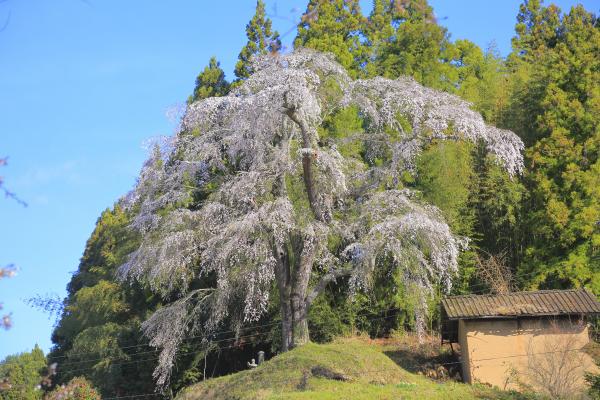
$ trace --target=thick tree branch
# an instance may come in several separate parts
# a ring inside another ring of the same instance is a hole
[[[332,282],[341,277],[346,276],[351,274],[353,268],[338,268],[330,271],[323,276],[317,284],[307,296],[306,300],[307,308],[311,305],[315,298],[324,291],[328,284]]]
[[[309,151],[303,151],[302,155],[303,177],[304,182],[310,206],[316,219],[323,222],[322,216],[318,209],[317,205],[316,196],[314,192],[314,188],[312,166],[312,160],[313,154]],[[304,119],[298,115],[298,110],[292,106],[291,108],[287,108],[286,113],[291,120],[298,125],[301,131],[303,144],[303,149],[312,149],[312,145],[310,135],[310,131]]]

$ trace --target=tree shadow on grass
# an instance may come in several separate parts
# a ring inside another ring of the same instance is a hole
[[[460,363],[449,347],[442,346],[436,338],[427,338],[421,344],[416,337],[407,336],[396,339],[389,339],[389,341],[384,347],[384,353],[399,366],[405,370],[412,373],[423,375],[436,380],[446,380],[451,379],[460,380]]]

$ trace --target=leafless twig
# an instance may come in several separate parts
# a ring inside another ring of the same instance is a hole
[[[3,177],[1,175],[0,177],[0,191],[4,193],[5,197],[13,199],[13,200],[24,207],[27,207],[28,205],[26,202],[19,197],[13,192],[6,188],[4,185]],[[6,166],[8,163],[8,157],[3,157],[5,158],[0,158],[0,167]]]
[[[515,284],[512,272],[506,264],[506,252],[502,252],[495,255],[488,255],[487,258],[482,258],[477,255],[477,276],[484,284],[488,286],[493,293],[498,294],[503,294],[511,292],[515,289]]]
[[[527,369],[525,375],[528,384],[554,399],[574,399],[583,391],[583,378],[586,367],[585,354],[578,350],[582,345],[571,331],[557,321],[552,321],[550,334],[545,336],[540,343],[535,343],[533,338],[529,341],[528,350]]]

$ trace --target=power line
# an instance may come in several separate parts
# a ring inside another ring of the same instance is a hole
[[[59,356],[47,357],[48,360],[55,360],[65,358],[72,358],[77,357],[83,355],[93,354],[97,354],[99,352],[81,352],[79,353],[71,354]],[[240,328],[239,331],[244,331],[277,325],[278,325],[282,322],[279,321],[274,322]],[[142,347],[146,347],[150,346],[150,343],[143,343],[141,344],[133,345],[129,346],[119,347],[120,350]],[[211,333],[211,336],[218,336],[223,334],[232,333],[236,333],[236,330],[225,330]],[[406,309],[399,307],[395,307],[377,312],[379,314],[394,311],[400,311]],[[190,336],[184,339],[184,341],[190,341],[196,339],[202,339],[206,337],[205,335],[198,335],[196,336]],[[355,317],[369,314],[367,311],[362,313],[358,313]],[[135,353],[131,355],[142,354],[143,353]],[[150,352],[158,351],[154,350]]]
[[[245,335],[234,337],[216,340],[212,340],[206,343],[210,344],[226,342],[227,341],[243,339],[249,338],[260,335],[265,335],[271,332],[262,332],[264,333],[249,335]],[[101,358],[84,360],[71,362],[62,363],[58,366],[72,365],[96,361],[106,360],[110,361],[112,357],[103,357]],[[155,353],[162,350],[157,349],[153,350],[131,354],[131,356],[135,356],[144,354]],[[123,356],[113,358],[116,360],[123,358]]]
[[[238,330],[225,330],[212,333],[209,335],[214,337],[225,334],[247,331],[277,325],[281,323],[280,321],[244,327],[242,327]],[[67,358],[75,358],[81,356],[93,354],[98,354],[98,352],[82,352],[78,353],[59,356],[46,357],[50,361],[54,361]],[[104,360],[108,357],[98,357],[100,358],[77,361],[63,363],[62,365],[70,365],[79,364],[96,361]],[[119,350],[125,350],[151,346],[150,343],[141,343],[141,344],[119,347]],[[142,354],[157,353],[159,349],[144,351],[117,357],[119,359],[129,356],[134,356]],[[192,343],[196,339],[205,339],[207,335],[188,336],[181,342],[188,342]],[[406,308],[396,307],[377,312],[380,314],[389,312],[406,310]],[[467,294],[486,294],[488,290],[472,290]],[[368,312],[363,312],[354,316],[354,318],[371,314]],[[473,285],[470,287],[487,287],[483,284]],[[214,342],[227,341],[232,339],[224,339],[210,342]],[[533,271],[523,276],[531,275],[537,272]]]
[[[97,352],[82,352],[78,353],[59,356],[47,357],[47,359],[56,360],[56,359],[76,357],[82,355],[93,354],[97,354]],[[245,327],[240,328],[239,331],[243,331],[248,330],[270,326],[279,324],[281,322],[274,322],[270,323],[264,324]],[[149,342],[130,346],[118,347],[122,350],[140,347],[146,347],[151,346]],[[228,330],[226,331],[220,331],[210,334],[215,336],[228,333],[236,333],[236,330]],[[191,336],[184,339],[185,341],[194,339],[199,338],[204,338],[204,335],[200,335],[196,336]]]
[[[257,338],[268,335],[272,332],[269,331],[261,332],[253,334],[217,340],[212,342],[213,344],[218,343],[222,343],[232,341],[236,341],[240,339],[246,339]],[[135,360],[118,363],[111,362],[108,366],[114,366],[133,365],[145,362],[152,361],[159,359],[160,357],[154,357],[146,358],[139,360]],[[87,368],[64,369],[66,370],[59,369],[60,372],[65,373],[72,373],[96,369],[93,367],[86,367]],[[182,356],[202,353],[208,350],[204,349],[202,350],[176,353],[177,355]],[[384,316],[366,318],[367,320],[372,321],[396,317],[396,315],[388,315]],[[234,344],[236,343],[226,346],[221,346],[217,345],[218,350],[222,350],[241,347],[240,344]],[[88,360],[66,364],[67,365],[71,365],[88,362],[92,362],[97,360]],[[137,354],[155,353],[160,350],[154,350],[154,351],[142,353]],[[461,362],[451,362],[447,364],[455,364]],[[476,360],[474,361],[485,361],[486,359]],[[117,357],[115,361],[120,360]],[[98,360],[104,360],[103,358]],[[495,358],[490,358],[491,360]],[[110,359],[106,361],[110,361]]]
[[[584,348],[579,348],[577,349],[571,349],[524,354],[512,355],[507,356],[486,358],[477,360],[471,360],[471,364],[482,361],[486,361],[522,357],[529,357],[538,355],[574,352],[579,352]],[[279,379],[270,378],[268,381],[269,384],[276,383],[280,384],[297,382],[299,379],[302,383],[303,376],[298,377]],[[127,396],[121,396],[105,398],[105,400],[113,400],[144,397],[151,396],[158,396],[161,394],[155,393],[148,393],[144,394],[140,394]],[[356,372],[361,374],[374,373],[389,373],[391,369],[388,368],[384,369],[361,370]],[[442,365],[451,365],[462,364],[464,361],[454,361],[456,362],[434,363],[436,366]],[[411,384],[413,382],[406,382],[407,384]]]
[[[221,343],[229,341],[235,341],[241,338],[247,339],[269,335],[271,331],[266,331],[253,334],[234,337],[208,342],[209,343]],[[110,366],[117,366],[135,364],[158,359],[160,357],[153,357],[140,360],[136,360],[119,363],[111,363]],[[85,368],[67,369],[65,370],[59,369],[60,372],[66,373],[70,373],[94,369],[94,367],[87,367]],[[105,360],[105,358],[98,359],[86,360],[70,363],[63,363],[58,366],[71,365],[96,361]],[[396,315],[387,315],[383,316],[365,318],[370,321],[379,320],[396,317]],[[207,350],[195,351],[182,353],[178,353],[178,355],[186,355],[202,353]],[[224,347],[218,346],[219,350],[241,347],[238,345],[234,344]],[[161,350],[154,350],[143,353],[135,353],[138,354],[154,353]],[[403,310],[400,308],[395,308],[386,310],[384,312],[390,311]]]

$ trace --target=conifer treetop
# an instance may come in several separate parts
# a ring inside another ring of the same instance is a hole
[[[247,79],[252,73],[252,58],[258,55],[263,55],[269,53],[277,53],[281,48],[281,42],[278,31],[272,31],[272,21],[266,15],[265,8],[265,4],[263,0],[257,0],[256,9],[255,14],[246,27],[246,35],[248,39],[247,43],[240,52],[234,72],[238,80]]]

